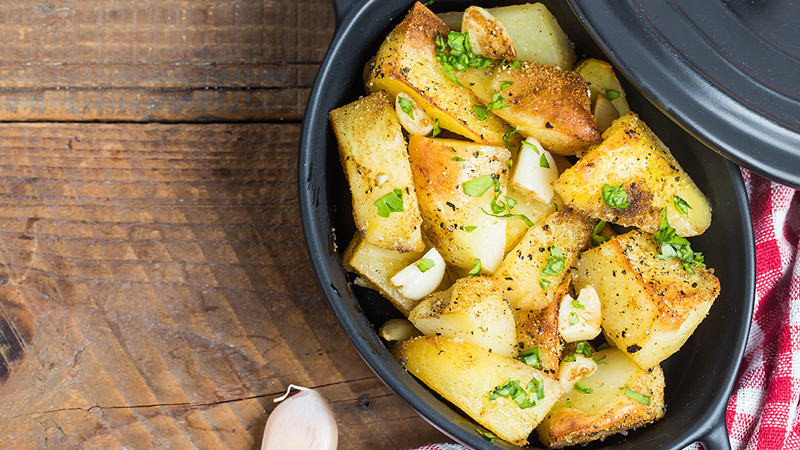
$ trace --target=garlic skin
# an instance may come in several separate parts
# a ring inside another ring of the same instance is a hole
[[[514,173],[511,178],[510,182],[517,187],[529,192],[538,200],[544,203],[550,203],[554,196],[554,190],[551,183],[557,179],[559,175],[556,163],[552,155],[546,150],[541,145],[538,141],[532,138],[528,138],[524,141],[531,145],[521,145],[518,159],[514,167]],[[542,167],[542,157],[546,160],[548,167]]]
[[[577,300],[577,303],[583,307],[582,309],[573,305],[574,299],[568,294],[563,297],[559,309],[558,326],[560,334],[565,342],[573,342],[592,339],[600,334],[602,321],[601,310],[601,304],[596,290],[591,286],[587,286],[580,290]],[[570,326],[569,320],[572,313],[577,317],[577,322]]]
[[[438,287],[444,277],[446,264],[439,253],[435,248],[431,248],[421,259],[402,269],[390,279],[391,283],[399,288],[400,293],[404,296],[413,300],[419,300],[431,293]],[[418,265],[422,259],[428,259],[433,261],[434,265],[424,272],[419,269]]]
[[[326,400],[318,393],[312,389],[293,385],[289,385],[286,394],[274,400],[276,402],[283,401],[272,412],[268,417],[263,436],[261,450],[336,450],[338,443],[338,427],[334,416]],[[286,399],[292,388],[299,389],[299,393]]]

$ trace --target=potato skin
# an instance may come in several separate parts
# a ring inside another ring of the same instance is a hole
[[[445,77],[440,63],[436,58],[436,45],[434,40],[437,35],[447,36],[450,30],[446,24],[421,3],[416,2],[402,22],[396,26],[381,45],[374,61],[369,68],[366,84],[369,90],[373,92],[384,90],[395,96],[400,92],[408,93],[432,119],[439,119],[441,127],[474,141],[492,145],[504,145],[502,135],[511,128],[493,115],[482,121],[476,118],[472,105],[481,103],[470,90],[456,84]]]
[[[387,249],[409,252],[417,252],[424,249],[421,232],[421,219],[405,142],[394,108],[394,102],[385,92],[379,92],[368,96],[330,112],[331,125],[338,141],[340,161],[346,173],[352,195],[353,215],[357,228],[371,244]],[[374,202],[398,188],[402,193],[403,211],[390,213],[389,217],[381,217]]]
[[[462,84],[467,85],[484,104],[491,102],[494,94],[499,92],[503,95],[506,108],[492,110],[493,113],[518,129],[522,135],[535,138],[551,153],[561,155],[573,155],[589,146],[601,142],[601,136],[591,112],[589,89],[585,81],[578,75],[556,67],[529,61],[522,62],[519,69],[504,67],[493,67],[485,69],[470,69],[457,75]],[[513,85],[501,91],[500,86],[503,81],[512,81]]]
[[[514,308],[529,309],[540,309],[561,298],[565,292],[562,283],[567,280],[571,268],[577,259],[580,252],[588,246],[596,221],[567,207],[546,217],[530,228],[517,246],[507,255],[494,275],[508,300]],[[551,246],[555,246],[564,256],[565,269],[555,276],[542,276],[541,271],[547,263]],[[546,278],[550,283],[544,291],[539,283],[541,278]]]
[[[501,438],[517,445],[525,445],[530,434],[563,392],[560,384],[539,371],[515,359],[495,354],[469,344],[435,336],[426,336],[403,341],[392,348],[393,355],[410,373]],[[535,407],[522,409],[513,401],[502,397],[490,401],[488,394],[495,388],[510,380],[520,380],[523,387],[534,377],[544,383],[545,398],[539,401]]]
[[[536,347],[540,348],[542,371],[552,378],[557,380],[559,372],[559,363],[563,345],[559,336],[558,325],[559,303],[553,300],[547,307],[537,310],[514,309],[517,337],[517,343],[520,352]],[[565,291],[570,280],[565,280],[562,285]]]
[[[612,126],[603,133],[604,139],[602,143],[593,147],[572,167],[566,170],[552,185],[566,204],[592,217],[625,226],[637,227],[650,233],[657,233],[661,220],[660,211],[665,207],[670,225],[676,229],[677,234],[684,237],[698,235],[707,229],[711,221],[711,211],[706,198],[663,143],[635,113],[628,113],[613,122]],[[622,210],[612,209],[602,199],[602,189],[605,184],[622,187],[626,193],[629,206]],[[674,205],[673,195],[677,195],[688,202],[691,207],[685,215],[678,212]]]
[[[719,281],[713,274],[713,270],[694,267],[695,273],[690,275],[675,258],[664,260],[658,257],[659,249],[649,234],[634,230],[611,240],[580,255],[573,279],[576,290],[591,285],[596,289],[601,301],[604,334],[617,347],[625,351],[642,369],[652,367],[678,351],[706,315],[720,291]]]

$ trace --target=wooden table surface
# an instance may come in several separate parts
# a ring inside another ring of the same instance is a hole
[[[0,2],[0,427],[3,448],[252,448],[260,445],[262,429],[275,399],[291,383],[317,388],[330,400],[340,427],[340,448],[407,448],[445,439],[376,379],[351,346],[316,285],[300,229],[296,184],[296,154],[305,101],[333,31],[331,0],[24,0]]]

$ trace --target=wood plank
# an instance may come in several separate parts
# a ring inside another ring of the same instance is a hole
[[[0,124],[0,259],[0,433],[12,448],[156,446],[175,448],[247,448],[258,444],[272,402],[290,383],[316,387],[329,399],[340,423],[341,448],[407,448],[445,439],[396,398],[367,368],[350,345],[315,283],[307,282],[311,269],[299,228],[296,185],[296,148],[300,125],[245,124],[171,125],[147,124],[36,124]]]
[[[125,0],[110,2],[99,0],[62,0],[45,3],[30,1],[0,3],[0,42],[0,121],[52,120],[65,121],[236,121],[300,119],[319,63],[322,59],[333,30],[332,6],[329,0],[242,0],[235,2],[221,2],[214,0]]]

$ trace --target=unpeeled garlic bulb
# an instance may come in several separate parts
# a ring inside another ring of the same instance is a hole
[[[265,427],[261,449],[266,450],[333,450],[337,448],[338,442],[338,428],[334,415],[327,402],[321,395],[312,389],[293,385],[289,385],[286,394],[273,400],[280,403],[269,416]],[[287,399],[292,388],[301,391]]]

